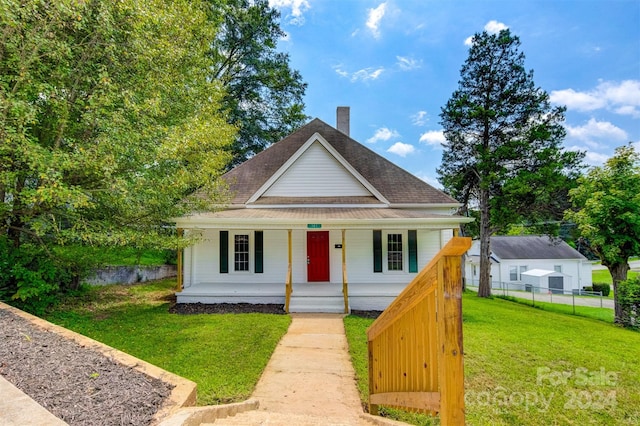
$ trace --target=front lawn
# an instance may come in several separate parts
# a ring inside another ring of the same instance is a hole
[[[619,328],[601,321],[537,309],[499,299],[480,299],[474,294],[463,295],[466,418],[469,425],[539,425],[544,424],[589,425],[613,424],[620,425],[640,425],[640,333]],[[366,328],[374,321],[353,316],[345,317],[345,325],[362,398],[366,401],[366,393],[368,388]],[[413,424],[424,425],[435,424],[430,417],[392,411],[391,415]]]
[[[168,313],[169,302],[176,284],[174,279],[129,286],[114,285],[90,288],[87,292],[77,297],[68,299],[44,317],[50,321],[109,345],[197,383],[199,405],[217,404],[245,400],[250,396],[277,343],[285,333],[290,323],[288,315],[248,314],[216,314],[178,315]]]

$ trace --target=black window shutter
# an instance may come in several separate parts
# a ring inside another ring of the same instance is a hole
[[[408,230],[408,240],[409,262],[409,272],[412,273],[418,272],[418,267],[417,244],[417,230]]]
[[[373,230],[373,253],[374,265],[373,272],[376,273],[382,272],[382,230]]]
[[[263,273],[263,231],[255,231],[254,246],[255,254],[254,252],[255,264],[255,273]]]
[[[229,249],[229,231],[220,231],[220,245],[219,243],[220,249],[220,273],[228,273],[229,271],[228,261]]]

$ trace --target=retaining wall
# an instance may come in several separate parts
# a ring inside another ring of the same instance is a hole
[[[177,267],[174,265],[162,265],[158,266],[110,266],[97,270],[95,274],[83,281],[91,285],[122,284],[131,284],[153,280],[155,280],[177,276]]]

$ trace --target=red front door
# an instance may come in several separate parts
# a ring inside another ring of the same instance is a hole
[[[329,271],[329,231],[309,231],[307,234],[307,255],[308,277],[308,282],[325,282],[330,280]]]

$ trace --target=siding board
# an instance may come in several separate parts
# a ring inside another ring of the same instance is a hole
[[[280,196],[287,197],[324,197],[347,196],[371,196],[372,194],[319,143],[315,142],[303,153],[263,195],[270,197]]]

